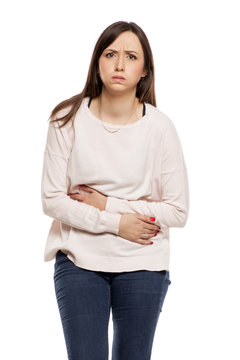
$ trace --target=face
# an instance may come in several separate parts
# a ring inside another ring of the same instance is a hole
[[[120,34],[113,43],[108,46],[103,52],[99,60],[99,73],[104,88],[111,92],[116,92],[130,90],[135,90],[138,83],[142,76],[146,75],[144,68],[144,55],[142,47],[137,35],[130,31],[127,31]]]

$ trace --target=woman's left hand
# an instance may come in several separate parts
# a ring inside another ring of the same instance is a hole
[[[99,209],[101,211],[105,210],[106,203],[107,199],[107,196],[92,188],[84,185],[78,185],[81,191],[82,190],[88,193],[86,194],[75,193],[71,194],[72,193],[66,194],[73,199],[84,203],[95,207]]]

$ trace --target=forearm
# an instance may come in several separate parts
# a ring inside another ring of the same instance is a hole
[[[43,212],[47,215],[53,218],[58,220],[63,223],[75,228],[88,231],[94,233],[110,232],[117,235],[118,233],[121,216],[120,214],[112,214],[106,211],[101,211],[94,207],[75,200],[70,199],[64,194],[59,195],[54,198],[49,199],[43,198],[42,202],[43,206]]]
[[[119,214],[112,214],[106,211],[102,211],[90,205],[72,199],[67,196],[67,188],[66,184],[67,172],[67,158],[58,155],[52,154],[45,150],[44,155],[44,160],[42,174],[41,190],[42,208],[45,214],[70,226],[75,228],[89,231],[95,233],[110,232],[114,234],[118,234],[119,226],[121,215]]]
[[[162,201],[138,200],[129,200],[117,198],[110,196],[107,197],[106,207],[105,209],[113,214],[122,214],[127,212],[132,213],[138,213],[142,215],[150,216],[156,218],[156,224],[169,227],[181,227],[185,226],[188,217],[189,207],[189,193],[187,173],[186,169],[181,169],[175,177],[173,173],[165,175],[165,192]]]

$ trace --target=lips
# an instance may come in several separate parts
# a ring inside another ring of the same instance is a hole
[[[113,76],[112,79],[121,80],[125,80],[125,78],[121,76]]]

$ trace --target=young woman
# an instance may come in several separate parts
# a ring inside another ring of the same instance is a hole
[[[111,25],[104,30],[95,45],[85,86],[81,93],[57,105],[51,113],[44,156],[41,194],[44,213],[53,218],[46,245],[44,260],[49,261],[55,258],[54,273],[54,285],[67,348],[68,358],[72,360],[108,360],[108,329],[110,310],[112,310],[113,328],[112,360],[150,360],[155,330],[170,282],[169,269],[169,227],[184,227],[187,220],[189,207],[189,196],[187,171],[180,141],[173,122],[156,107],[154,84],[154,67],[152,53],[147,37],[141,28],[133,22],[120,21]]]

